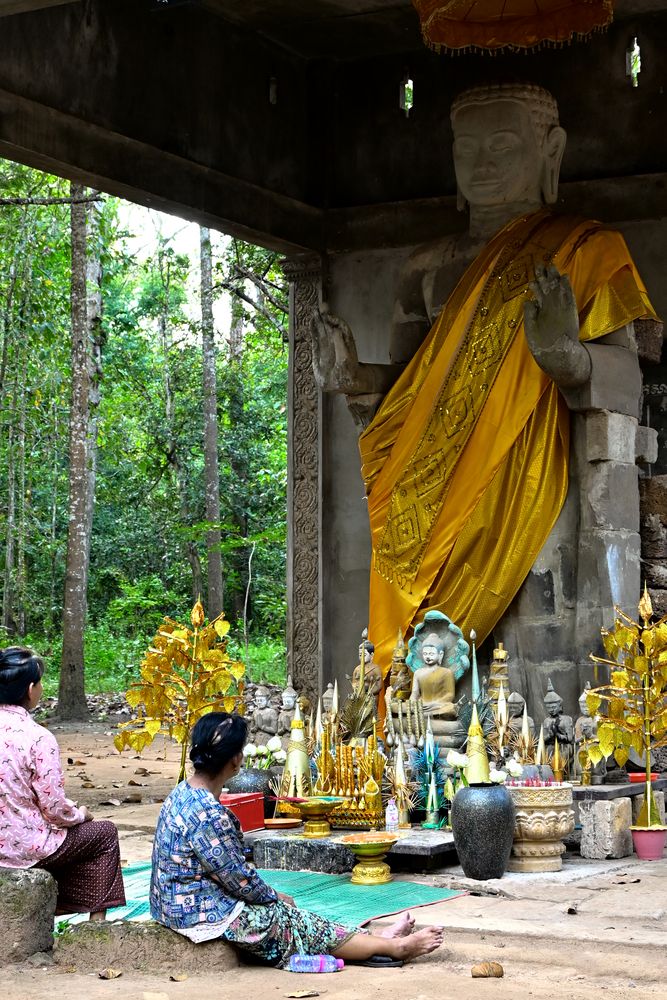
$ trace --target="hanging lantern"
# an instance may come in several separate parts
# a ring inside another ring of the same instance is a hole
[[[494,53],[503,50],[528,50],[547,45],[562,45],[607,27],[613,18],[613,0],[412,0],[420,18],[423,38],[426,44],[437,51],[461,52],[469,49]]]

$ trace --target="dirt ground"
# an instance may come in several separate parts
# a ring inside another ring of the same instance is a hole
[[[243,967],[214,976],[204,970],[175,983],[168,978],[180,970],[146,975],[125,969],[118,979],[101,980],[98,969],[56,966],[49,957],[36,956],[27,964],[0,969],[2,1000],[51,1000],[58,995],[75,1000],[195,1000],[238,997],[283,998],[307,989],[329,1000],[353,1000],[397,995],[402,1000],[487,1000],[516,1000],[520,998],[590,1000],[592,992],[614,1000],[663,997],[667,994],[667,861],[649,864],[629,858],[607,863],[573,862],[555,876],[507,876],[494,883],[470,884],[454,869],[424,877],[431,884],[468,888],[469,894],[415,912],[419,923],[441,923],[446,927],[445,946],[433,955],[401,969],[380,971],[352,966],[335,975],[297,975],[255,967]],[[51,725],[61,747],[69,795],[90,808],[96,818],[111,818],[119,828],[122,858],[127,862],[149,860],[154,826],[161,802],[172,788],[178,773],[179,750],[160,741],[139,758],[114,751],[112,722],[79,727]],[[471,979],[471,965],[484,960],[500,961],[505,970],[503,979]]]

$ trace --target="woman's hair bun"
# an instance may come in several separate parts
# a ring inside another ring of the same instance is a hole
[[[217,775],[229,762],[234,757],[241,753],[247,737],[247,722],[239,715],[226,713],[209,713],[201,718],[192,729],[190,759],[196,769],[212,776]]]

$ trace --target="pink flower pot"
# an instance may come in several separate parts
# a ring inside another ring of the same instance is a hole
[[[667,834],[667,828],[657,828],[653,829],[647,828],[633,828],[632,834],[635,851],[639,859],[649,861],[662,860]]]

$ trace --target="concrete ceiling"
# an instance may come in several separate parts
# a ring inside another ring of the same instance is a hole
[[[410,0],[242,0],[189,0],[192,5],[200,4],[232,23],[245,28],[288,50],[305,58],[356,58],[410,51],[422,46],[418,16]],[[616,20],[666,9],[667,0],[615,0]],[[180,5],[184,0],[152,0],[153,4],[168,10],[170,5]]]
[[[49,7],[59,6],[71,3],[80,2],[80,0],[0,0],[0,17],[29,12]]]

